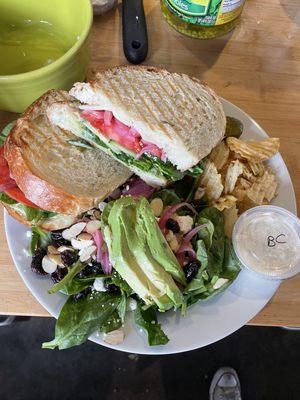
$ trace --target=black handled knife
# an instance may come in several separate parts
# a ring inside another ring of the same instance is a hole
[[[148,51],[148,45],[147,28],[144,10],[143,5],[143,0],[122,0],[122,24],[123,46],[124,53],[128,61],[133,64],[138,64],[144,61],[147,55]]]

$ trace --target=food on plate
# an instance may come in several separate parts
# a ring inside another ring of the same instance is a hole
[[[69,226],[75,222],[83,212],[95,207],[99,202],[130,177],[131,172],[102,152],[87,148],[87,144],[79,141],[77,137],[55,126],[51,126],[45,114],[45,108],[55,101],[70,100],[70,96],[65,92],[51,90],[38,99],[18,120],[4,130],[1,135],[2,141],[0,151],[0,200],[10,214],[23,223],[40,226],[47,230],[55,230]]]
[[[54,340],[43,344],[43,348],[68,348],[83,343],[93,332],[98,332],[109,345],[118,345],[125,339],[126,312],[134,312],[134,322],[147,333],[149,345],[165,345],[170,341],[158,321],[159,314],[179,310],[184,317],[188,307],[200,301],[208,300],[225,290],[238,276],[240,264],[233,251],[231,237],[236,221],[241,213],[257,205],[269,204],[276,195],[278,184],[275,172],[265,162],[279,150],[279,140],[275,138],[255,142],[239,139],[244,127],[237,119],[225,116],[221,103],[213,91],[194,78],[149,67],[126,67],[111,68],[98,74],[92,83],[76,83],[70,93],[52,90],[43,95],[15,122],[2,132],[0,140],[4,144],[0,149],[0,200],[11,214],[22,222],[32,225],[31,236],[32,272],[51,278],[54,284],[48,291],[50,296],[59,292],[68,296],[57,320]]]
[[[226,119],[221,103],[214,92],[195,78],[191,78],[183,74],[173,73],[151,67],[140,67],[124,66],[106,70],[97,74],[93,82],[75,84],[69,93],[79,101],[53,104],[48,108],[47,113],[51,121],[64,129],[69,130],[78,137],[99,148],[128,167],[145,181],[154,186],[165,186],[168,182],[181,179],[184,174],[199,175],[203,168],[203,160],[222,139],[225,133]]]
[[[264,161],[276,154],[279,148],[279,138],[269,138],[262,141],[246,141],[233,137],[227,137],[216,146],[211,152],[205,165],[204,171],[200,176],[196,193],[198,199],[206,196],[210,205],[224,212],[225,218],[229,218],[227,233],[231,232],[233,224],[236,220],[239,214],[252,207],[260,205],[269,204],[277,194],[278,182],[275,173]]]
[[[50,342],[42,344],[44,348],[57,348],[62,349],[81,344],[95,331],[104,333],[104,340],[111,344],[119,344],[124,338],[124,324],[127,312],[134,312],[134,322],[148,333],[148,345],[162,345],[168,343],[169,339],[156,319],[160,312],[180,309],[184,316],[188,307],[199,301],[207,300],[226,289],[238,275],[240,268],[239,264],[233,253],[230,240],[224,234],[224,216],[220,211],[203,203],[193,206],[180,191],[175,188],[157,190],[144,195],[125,195],[110,201],[106,201],[104,208],[91,210],[83,216],[82,220],[66,229],[49,233],[33,228],[33,252],[32,267],[35,272],[50,276],[55,283],[49,291],[50,294],[61,292],[69,296],[58,318],[55,331],[55,338]],[[132,188],[140,180],[130,180],[129,184]],[[185,188],[187,182],[185,178],[180,184]],[[176,249],[171,245],[175,239],[177,244]]]

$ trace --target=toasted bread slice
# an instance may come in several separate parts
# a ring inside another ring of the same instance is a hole
[[[185,171],[193,166],[210,153],[213,148],[221,141],[225,133],[226,120],[222,105],[215,93],[198,79],[190,77],[184,74],[172,73],[162,69],[142,66],[120,66],[97,73],[94,81],[90,83],[76,83],[69,93],[83,103],[96,106],[100,109],[112,111],[115,117],[128,126],[133,127],[139,132],[143,140],[150,142],[163,149],[168,159],[181,171]]]
[[[76,136],[57,127],[51,125],[45,113],[46,108],[54,102],[65,101],[72,101],[72,99],[66,92],[50,90],[32,104],[22,116],[16,122],[5,143],[5,157],[9,165],[10,171],[20,189],[22,190],[26,197],[42,209],[75,216],[96,206],[115,189],[129,178],[132,173],[125,167],[102,152],[97,150],[78,147],[70,144],[69,140],[77,140]]]

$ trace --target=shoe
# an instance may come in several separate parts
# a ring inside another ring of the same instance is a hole
[[[238,376],[236,372],[233,368],[227,367],[223,367],[217,370],[212,380],[209,393],[209,400],[241,400],[241,391],[240,384]]]

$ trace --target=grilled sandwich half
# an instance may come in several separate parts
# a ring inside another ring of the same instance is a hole
[[[64,102],[53,104],[47,109],[47,114],[52,123],[71,132],[78,137],[89,142],[126,166],[148,183],[154,186],[164,186],[167,182],[179,180],[185,174],[198,175],[202,167],[201,162],[222,139],[225,133],[226,119],[220,100],[212,90],[198,80],[189,76],[151,67],[123,66],[109,69],[97,74],[94,81],[87,83],[76,83],[69,93],[79,102]]]
[[[97,151],[85,142],[80,140],[70,132],[51,125],[45,113],[46,108],[55,102],[72,101],[71,97],[67,92],[50,90],[33,103],[21,117],[16,121],[7,138],[1,151],[1,171],[0,200],[11,215],[26,224],[34,224],[48,230],[61,229],[72,224],[86,211],[96,206],[114,190],[128,179],[132,173],[131,171],[101,151]]]

